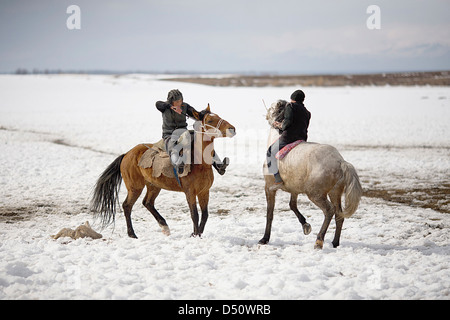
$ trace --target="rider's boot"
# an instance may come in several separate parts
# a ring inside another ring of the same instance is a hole
[[[279,190],[277,189],[282,189],[284,187],[284,183],[280,176],[279,172],[278,172],[274,174],[275,179],[275,183],[269,188],[269,190],[274,191]]]
[[[176,152],[172,152],[170,156],[171,162],[174,167],[176,170],[178,175],[182,174],[184,171],[184,167],[185,165],[183,161],[183,158],[178,155],[177,154]]]
[[[220,175],[224,175],[228,166],[230,162],[229,158],[227,157],[224,158],[222,162],[215,151],[214,150],[213,162],[213,166],[217,171]]]

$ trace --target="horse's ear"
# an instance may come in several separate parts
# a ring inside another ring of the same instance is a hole
[[[212,112],[210,110],[210,106],[208,102],[208,105],[206,109],[207,112]]]

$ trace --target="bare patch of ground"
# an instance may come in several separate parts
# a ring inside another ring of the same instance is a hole
[[[68,142],[63,139],[55,139],[51,141],[51,142],[55,144],[60,145],[67,147],[74,148],[78,148],[86,150],[100,153],[104,154],[108,154],[115,155],[115,153],[112,153],[99,150],[89,147],[72,144]]]
[[[39,203],[35,205],[23,206],[0,206],[0,222],[9,223],[14,223],[20,221],[29,220],[33,218],[36,214],[41,213],[54,213],[54,206],[49,204],[43,204]]]
[[[332,86],[384,86],[388,85],[393,86],[421,86],[425,85],[436,86],[450,86],[450,71],[437,71],[435,72],[415,72],[393,73],[340,75],[243,75],[221,76],[216,77],[210,76],[205,77],[199,76],[164,79],[168,81],[187,82],[215,86],[257,87],[272,86],[278,87],[289,86],[319,86],[323,87]]]
[[[33,220],[36,216],[50,214],[59,214],[74,215],[80,212],[88,210],[87,206],[80,206],[79,210],[73,209],[63,208],[59,206],[52,203],[37,203],[33,204],[22,205],[12,206],[0,206],[0,223],[16,223],[22,221]]]
[[[450,213],[450,184],[443,184],[441,187],[437,187],[402,189],[373,189],[365,190],[364,195],[365,197],[376,198],[380,198],[386,201],[418,207],[429,208],[442,213]]]

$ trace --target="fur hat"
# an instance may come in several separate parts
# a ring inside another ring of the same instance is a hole
[[[297,90],[293,92],[291,96],[291,100],[298,102],[303,102],[305,98],[305,95],[303,91],[301,90]]]

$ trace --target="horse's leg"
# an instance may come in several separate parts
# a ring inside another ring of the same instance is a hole
[[[143,204],[152,214],[157,221],[162,230],[163,234],[168,235],[166,236],[170,235],[170,230],[165,220],[159,213],[156,209],[154,205],[155,201],[161,190],[162,189],[152,186],[154,185],[147,184],[147,192],[145,198],[144,196]]]
[[[309,199],[315,204],[323,211],[324,215],[324,221],[320,230],[317,236],[317,239],[314,248],[317,249],[322,249],[325,235],[330,223],[332,218],[334,214],[334,207],[327,198],[327,194],[319,196],[313,195],[308,195]]]
[[[342,207],[341,200],[342,194],[344,190],[344,186],[336,185],[329,194],[330,199],[335,209],[335,216],[336,228],[334,238],[332,242],[334,248],[338,247],[339,245],[341,232],[344,220],[344,218],[342,214]]]
[[[298,194],[292,193],[291,192],[291,196],[289,204],[290,208],[295,214],[299,220],[299,221],[302,225],[303,231],[305,235],[308,235],[311,231],[311,227],[309,223],[307,223],[305,218],[300,212],[298,209],[297,204],[297,200]]]
[[[140,152],[138,148],[134,148],[124,156],[121,165],[121,171],[122,177],[127,189],[128,193],[126,198],[122,205],[126,221],[127,227],[128,236],[132,238],[137,238],[132,226],[131,218],[131,214],[132,208],[135,203],[141,194],[143,189],[145,186],[145,180],[137,164],[137,160],[141,151]]]
[[[123,208],[126,221],[127,227],[128,236],[132,238],[137,238],[132,226],[131,215],[132,208],[142,192],[143,188],[141,189],[129,189],[128,192],[127,196],[122,206]]]
[[[270,190],[270,186],[266,184],[265,192],[267,205],[266,225],[265,232],[263,237],[259,242],[259,244],[267,244],[269,241],[271,232],[271,228],[273,219],[273,215],[275,204],[276,191],[272,191]]]
[[[199,228],[198,224],[199,222],[199,218],[197,206],[196,195],[193,193],[188,191],[184,194],[186,194],[186,198],[188,203],[191,215],[191,218],[193,222],[193,228],[194,230],[191,236],[195,236],[199,235]]]
[[[335,215],[336,229],[334,238],[332,242],[334,248],[337,248],[339,245],[341,232],[344,220],[344,217],[337,215]]]
[[[198,199],[200,208],[202,212],[201,220],[199,228],[199,234],[200,236],[203,232],[208,218],[208,210],[209,194],[209,190],[199,195],[198,194]]]

